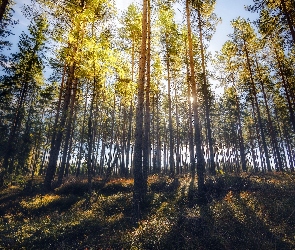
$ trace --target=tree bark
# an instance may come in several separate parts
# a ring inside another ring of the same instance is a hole
[[[76,98],[77,88],[77,79],[74,80],[73,91],[70,102],[69,113],[67,116],[67,125],[65,138],[64,143],[62,159],[58,175],[58,179],[57,184],[59,187],[62,183],[63,178],[65,169],[66,162],[68,149],[69,148],[71,132],[72,130],[72,124],[74,111],[74,107]]]
[[[171,94],[171,87],[170,68],[170,55],[168,50],[167,37],[169,35],[165,34],[166,46],[166,57],[167,63],[166,61],[167,71],[167,79],[168,99],[168,108],[169,120],[168,124],[169,134],[169,164],[170,174],[173,176],[175,172],[174,169],[174,144],[172,118],[172,113]]]
[[[145,98],[145,108],[144,125],[143,146],[143,179],[144,177],[143,186],[144,192],[147,192],[147,186],[148,172],[150,163],[149,160],[151,143],[150,142],[150,89],[151,73],[150,75],[151,59],[151,27],[150,22],[151,24],[151,11],[150,0],[147,0],[147,42],[146,63],[146,77]]]
[[[71,91],[73,79],[74,77],[75,65],[73,65],[69,67],[69,75],[66,84],[66,90],[65,95],[62,112],[62,115],[54,143],[52,144],[53,146],[50,151],[50,154],[48,166],[46,171],[46,175],[44,181],[44,186],[47,191],[51,190],[51,183],[54,177],[57,165],[57,162],[60,149],[63,135],[63,129],[65,125],[69,107],[71,96]]]
[[[210,173],[213,175],[217,174],[216,173],[214,157],[213,146],[213,142],[211,125],[210,114],[209,91],[209,86],[207,81],[207,77],[205,65],[205,59],[203,41],[203,36],[201,18],[200,7],[198,10],[198,22],[199,36],[200,44],[201,58],[202,74],[203,82],[203,86],[202,86],[205,104],[206,126],[207,124],[207,135],[209,147],[210,161]]]
[[[145,196],[143,188],[144,184],[142,160],[142,151],[143,147],[142,143],[143,135],[143,121],[144,99],[145,73],[146,61],[146,52],[147,30],[147,0],[143,0],[143,6],[142,29],[142,36],[140,57],[139,64],[138,94],[138,101],[136,109],[136,123],[135,134],[134,157],[134,180],[133,203],[134,219],[137,223],[141,217],[141,207]]]
[[[190,17],[189,1],[187,0],[186,1],[186,13],[187,21],[188,35],[189,53],[190,61],[191,83],[193,102],[194,125],[195,133],[196,154],[197,156],[197,164],[198,186],[198,191],[201,197],[202,195],[203,197],[205,190],[204,180],[205,168],[205,164],[204,157],[202,149],[201,132],[199,119],[198,108],[197,93],[196,89],[195,74],[194,59],[193,55],[192,36]]]

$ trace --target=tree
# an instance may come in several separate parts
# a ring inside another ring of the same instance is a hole
[[[143,120],[144,112],[143,114],[144,102],[144,92],[146,69],[146,52],[147,30],[147,0],[143,0],[142,28],[142,36],[140,57],[139,64],[138,90],[137,98],[136,117],[135,139],[134,150],[134,189],[133,194],[134,218],[137,222],[141,216],[141,208],[144,198],[145,194],[143,189],[145,185],[143,176],[142,155],[143,143],[142,145],[143,133]]]
[[[249,79],[245,81],[249,82],[249,89],[252,100],[253,106],[253,115],[254,113],[254,107],[255,109],[255,113],[257,113],[258,124],[262,141],[264,153],[268,171],[271,171],[270,159],[267,145],[266,141],[265,132],[263,126],[259,104],[257,94],[257,90],[255,82],[254,77],[252,58],[250,58],[251,49],[254,49],[256,43],[256,37],[254,31],[248,22],[240,18],[233,21],[232,24],[234,28],[234,33],[233,35],[235,40],[239,43],[240,49],[244,56],[245,64],[244,66],[246,71],[245,77]]]
[[[194,101],[192,107],[193,105],[194,126],[195,134],[194,139],[196,147],[197,164],[198,186],[198,190],[200,195],[202,196],[205,190],[204,189],[204,185],[205,163],[202,148],[201,133],[199,117],[198,110],[198,105],[196,87],[194,58],[193,55],[192,36],[190,16],[190,7],[189,2],[190,1],[186,0],[186,14],[188,34],[188,42],[189,48],[188,46],[190,65],[190,79],[191,83],[192,97]],[[194,178],[195,171],[193,168],[192,170],[192,176],[194,180]]]
[[[9,89],[9,92],[15,95],[11,117],[12,115],[11,125],[9,129],[9,134],[7,138],[5,149],[2,156],[2,164],[3,170],[1,175],[2,183],[3,185],[3,180],[4,174],[8,172],[8,167],[10,164],[11,172],[14,164],[14,157],[16,153],[17,138],[19,137],[21,129],[22,123],[25,119],[25,115],[28,111],[26,106],[34,96],[42,78],[43,63],[41,57],[41,53],[45,46],[46,36],[45,36],[48,26],[46,18],[43,16],[34,17],[28,29],[29,29],[30,35],[22,33],[18,46],[19,52],[12,55],[11,64],[7,69],[7,75],[3,77],[2,86]]]

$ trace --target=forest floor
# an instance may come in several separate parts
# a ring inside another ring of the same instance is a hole
[[[148,193],[145,201],[142,219],[138,225],[134,225],[132,218],[132,197],[133,179],[112,179],[103,188],[101,180],[95,179],[93,183],[93,192],[91,196],[87,193],[87,179],[79,179],[69,178],[61,187],[56,189],[51,193],[42,193],[42,179],[35,179],[32,184],[12,185],[0,190],[0,249],[132,249],[240,249],[295,249],[295,174],[287,173],[270,173],[266,174],[220,175],[207,181],[206,187],[207,191],[205,199],[200,200],[192,187],[189,176],[180,176],[176,179],[158,175],[150,176],[148,182]]]

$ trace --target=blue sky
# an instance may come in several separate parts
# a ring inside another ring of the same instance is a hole
[[[214,35],[212,40],[210,46],[211,51],[215,51],[220,50],[225,41],[229,39],[227,34],[230,34],[234,31],[231,27],[230,22],[234,19],[240,16],[246,19],[248,18],[253,21],[257,19],[259,14],[246,11],[244,8],[245,5],[249,5],[253,4],[253,0],[217,0],[215,12],[218,16],[222,18],[222,23],[218,24],[216,32]]]

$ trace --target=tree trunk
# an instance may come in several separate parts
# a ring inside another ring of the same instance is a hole
[[[74,80],[73,91],[70,102],[69,113],[67,116],[67,125],[65,138],[64,143],[62,159],[60,169],[59,169],[57,185],[60,186],[62,183],[63,178],[65,169],[66,161],[68,153],[69,143],[70,145],[70,139],[72,128],[72,123],[74,111],[74,107],[76,98],[77,88],[77,84],[78,80],[76,79]]]
[[[198,20],[199,38],[200,42],[201,60],[203,84],[203,86],[202,86],[205,104],[206,125],[207,127],[207,135],[209,147],[210,161],[210,174],[215,175],[216,173],[214,157],[213,146],[213,142],[211,125],[210,114],[209,91],[209,86],[207,81],[207,77],[205,65],[205,57],[204,52],[202,28],[201,17],[200,9],[198,9]]]
[[[161,171],[161,162],[162,154],[161,147],[162,149],[160,134],[160,123],[159,106],[159,93],[157,93],[157,121],[156,125],[157,135],[157,166],[156,173],[160,173]]]
[[[247,171],[246,162],[246,157],[244,141],[242,130],[241,113],[240,105],[237,91],[235,88],[236,92],[236,96],[235,94],[236,100],[236,104],[238,119],[238,127],[239,125],[238,132],[238,137],[240,150],[240,154],[242,167],[242,171],[245,172]]]
[[[151,51],[150,53],[151,45],[151,24],[150,26],[151,18],[151,13],[150,0],[148,0],[147,3],[147,42],[146,63],[146,77],[145,98],[145,108],[144,125],[143,146],[143,179],[144,177],[143,186],[144,192],[147,192],[147,185],[148,173],[150,162],[149,163],[150,149],[151,146],[150,141],[150,83],[151,77],[150,73],[151,61]]]
[[[62,112],[62,116],[57,131],[56,137],[54,143],[52,144],[53,146],[50,151],[50,154],[49,161],[44,182],[44,186],[46,190],[51,190],[51,183],[54,177],[56,169],[58,157],[61,145],[63,133],[63,129],[65,125],[69,107],[71,96],[71,89],[74,76],[75,67],[73,64],[69,69],[69,75],[66,84],[66,89],[63,106]]]
[[[96,100],[97,92],[96,86],[97,84],[96,78],[94,75],[93,83],[93,89],[92,98],[91,100],[89,114],[87,128],[88,126],[87,137],[88,150],[87,155],[87,168],[88,192],[91,193],[92,191],[92,185],[93,167],[93,157],[92,159],[93,143],[94,138],[93,131],[93,118],[94,108],[94,104]],[[95,75],[95,67],[94,69],[94,73]]]
[[[187,58],[187,50],[186,53],[186,62],[187,68],[186,66],[187,76],[187,80],[188,88],[187,86],[188,91],[187,92],[188,110],[188,120],[189,126],[188,137],[189,145],[190,163],[190,170],[192,174],[192,175],[194,179],[195,174],[195,170],[196,166],[195,162],[194,143],[193,123],[192,118],[192,108],[191,83]]]
[[[135,134],[134,157],[134,180],[133,203],[134,219],[137,223],[141,217],[141,208],[144,198],[145,194],[143,189],[144,185],[142,154],[143,144],[142,145],[143,137],[143,132],[144,98],[144,93],[146,65],[146,52],[147,30],[147,0],[143,0],[143,6],[142,29],[142,36],[140,57],[139,64],[138,94],[138,99],[136,111],[136,123]]]
[[[194,60],[192,42],[192,35],[190,17],[189,1],[187,0],[186,1],[186,15],[187,19],[188,37],[189,50],[190,64],[191,79],[192,96],[194,101],[193,104],[194,123],[195,135],[196,152],[197,158],[197,163],[198,185],[198,191],[200,196],[203,196],[205,191],[204,179],[205,169],[205,164],[204,157],[202,149],[201,132],[199,119],[198,108],[197,95],[195,77],[195,73]]]
[[[82,154],[83,148],[83,143],[85,131],[86,116],[87,106],[88,93],[89,89],[89,88],[87,84],[85,98],[85,103],[83,115],[82,130],[80,134],[80,144],[78,153],[77,157],[78,163],[77,161],[76,176],[77,178],[80,175],[81,167]]]
[[[260,69],[256,57],[256,65],[260,79],[260,83],[262,90],[264,101],[265,106],[266,108],[268,123],[269,127],[269,131],[276,156],[277,161],[276,168],[277,171],[283,171],[283,166],[277,139],[277,135],[275,130],[274,130],[272,121],[270,113],[269,107],[265,90],[263,80],[261,77]]]
[[[249,70],[251,86],[252,93],[254,100],[255,107],[256,107],[258,122],[260,130],[264,152],[267,166],[267,170],[270,172],[272,171],[270,163],[267,145],[262,122],[261,115],[257,98],[257,94],[252,72],[249,55],[246,45],[246,44],[244,40],[244,46],[246,55],[248,70]]]
[[[167,38],[167,34],[165,34],[166,42],[166,51],[167,69],[167,73],[168,101],[168,108],[169,120],[168,124],[169,132],[169,160],[170,174],[173,176],[175,172],[174,169],[174,143],[173,132],[172,117],[172,113],[171,94],[171,88],[170,69],[170,56],[168,50]]]

